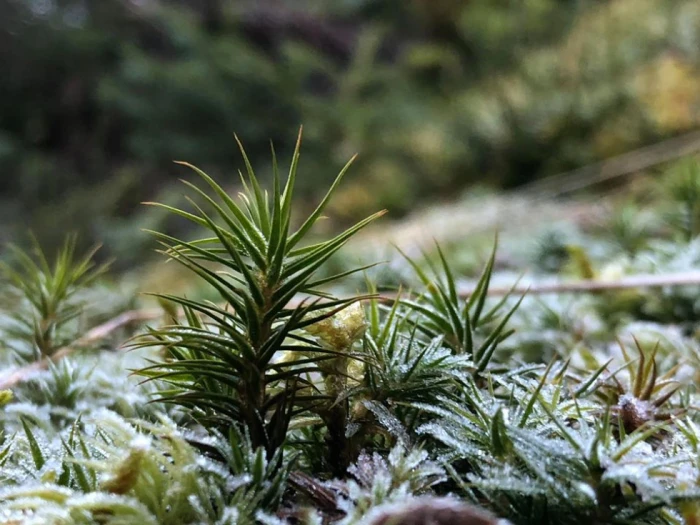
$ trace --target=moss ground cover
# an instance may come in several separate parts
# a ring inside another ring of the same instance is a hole
[[[86,339],[97,327],[144,302],[69,241],[53,261],[37,247],[13,249],[14,258],[4,265],[0,317],[0,523],[214,523],[411,523],[409,516],[439,522],[541,524],[618,523],[691,524],[700,522],[700,471],[697,382],[700,377],[700,284],[700,167],[692,158],[674,166],[660,177],[616,199],[617,211],[583,226],[553,224],[530,235],[504,236],[490,247],[454,242],[415,254],[397,250],[387,264],[361,258],[350,241],[367,226],[381,228],[381,211],[335,234],[319,239],[317,226],[351,167],[347,165],[306,218],[294,214],[294,188],[299,170],[300,143],[283,171],[272,150],[273,184],[263,189],[242,147],[243,166],[239,195],[192,165],[184,183],[188,206],[154,205],[193,226],[185,239],[152,232],[168,265],[178,265],[201,284],[195,294],[164,291],[149,299],[158,308]],[[640,276],[657,277],[654,286],[594,286]],[[589,288],[542,290],[541,283],[589,283]]]

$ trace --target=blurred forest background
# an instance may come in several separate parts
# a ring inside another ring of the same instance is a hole
[[[139,228],[173,229],[162,212],[138,204],[149,199],[177,203],[181,192],[176,179],[190,175],[171,161],[188,160],[235,187],[240,159],[232,134],[241,136],[254,165],[263,174],[270,168],[269,140],[273,140],[280,160],[286,165],[299,125],[305,125],[299,185],[310,206],[352,154],[361,154],[331,211],[342,222],[386,206],[395,219],[432,200],[454,199],[475,184],[506,188],[594,162],[698,128],[700,121],[700,3],[696,0],[73,0],[0,0],[0,242],[15,239],[30,227],[48,249],[62,242],[65,232],[77,230],[84,245],[100,241],[123,269],[142,261],[154,244]]]

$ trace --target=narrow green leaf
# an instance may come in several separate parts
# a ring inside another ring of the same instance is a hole
[[[496,345],[494,344],[499,336],[503,331],[507,323],[523,301],[525,295],[523,295],[513,307],[502,319],[498,325],[480,347],[475,354],[475,359],[478,360],[478,368],[480,372],[485,369]],[[494,345],[490,352],[488,352],[490,345]]]
[[[254,172],[253,168],[242,144],[237,135],[233,134],[238,145],[245,164],[250,183],[253,189],[253,193],[255,198],[257,214],[260,222],[260,227],[264,235],[269,239],[270,233],[270,217],[269,210],[266,203],[265,198]]]
[[[288,236],[291,216],[293,191],[296,179],[296,174],[298,166],[303,129],[303,127],[300,127],[292,158],[290,165],[289,172],[282,198],[282,216],[285,222],[283,233],[285,240]],[[287,248],[285,248],[285,252],[287,252]]]
[[[319,218],[342,179],[356,158],[358,156],[354,155],[342,169],[321,202],[317,207],[297,231],[291,235],[287,243],[287,249],[290,249],[300,242],[316,222]]]
[[[267,256],[267,260],[271,262],[271,266],[267,278],[268,285],[273,285],[277,280],[281,271],[282,262],[286,251],[287,232],[284,225],[289,222],[282,215],[282,198],[280,184],[280,180],[276,156],[274,148],[271,143],[273,171],[273,203],[272,220],[270,232]]]
[[[522,414],[518,424],[519,429],[524,427],[534,408],[534,403],[539,399],[540,393],[547,380],[547,378],[555,361],[551,360],[544,372],[535,390],[531,396]]]
[[[473,326],[478,326],[481,314],[488,294],[488,290],[494,265],[498,241],[498,237],[497,236],[491,254],[479,280],[473,294],[468,300],[469,310],[473,306],[475,306],[475,310],[471,317]]]
[[[25,418],[21,417],[20,419],[26,436],[29,444],[31,456],[35,466],[38,471],[44,466],[46,462],[46,458],[44,457],[40,447]]]
[[[449,291],[449,296],[452,303],[456,305],[459,301],[459,299],[456,288],[455,281],[453,274],[441,248],[436,241],[435,245],[438,252],[439,256],[446,279]]]

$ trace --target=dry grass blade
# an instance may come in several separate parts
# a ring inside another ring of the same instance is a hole
[[[619,290],[635,288],[655,288],[669,286],[700,285],[700,271],[692,271],[668,274],[647,274],[630,276],[616,280],[605,281],[593,279],[567,282],[535,283],[513,287],[494,287],[489,289],[488,296],[500,296],[512,293],[516,295],[524,293],[529,294],[588,293],[610,290]],[[470,289],[459,290],[460,296],[469,297],[474,291]]]
[[[135,323],[155,319],[163,315],[161,310],[148,309],[150,310],[134,310],[125,312],[108,321],[93,328],[73,344],[59,349],[51,357],[44,358],[21,368],[0,379],[0,390],[11,388],[24,381],[36,372],[47,369],[50,364],[70,355],[77,350],[98,342],[120,328]]]
[[[514,287],[493,287],[488,290],[488,296],[501,296],[513,293],[517,295],[527,292],[529,294],[592,293],[600,291],[636,288],[655,288],[669,286],[700,285],[700,271],[658,275],[640,275],[627,277],[616,281],[582,280],[583,281],[532,284]],[[106,337],[116,330],[128,324],[156,319],[164,314],[161,310],[147,309],[149,310],[135,310],[124,313],[94,328],[73,345],[59,349],[51,359],[46,358],[18,369],[0,380],[0,389],[10,388],[22,382],[36,371],[46,369],[50,362],[55,362],[69,355],[80,348],[96,342]],[[384,302],[393,302],[396,298],[396,294],[384,293],[377,298]],[[457,291],[462,298],[470,297],[475,291],[470,288]],[[288,306],[294,308],[296,301],[292,301]]]

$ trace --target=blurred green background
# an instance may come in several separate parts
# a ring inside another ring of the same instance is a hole
[[[127,268],[147,258],[155,243],[140,228],[178,229],[162,212],[138,204],[151,198],[176,204],[181,199],[177,179],[190,175],[172,160],[188,160],[235,188],[240,159],[232,133],[242,139],[256,169],[264,176],[269,169],[269,140],[274,142],[279,158],[286,164],[300,124],[305,127],[300,174],[301,206],[311,206],[352,154],[361,154],[331,211],[340,223],[385,206],[396,219],[420,206],[465,194],[474,183],[509,189],[529,181],[594,162],[698,128],[700,121],[700,1],[683,0],[0,0],[0,241],[12,240],[31,228],[49,250],[63,241],[65,232],[78,231],[84,244],[105,243],[103,254],[117,257],[117,268]]]

